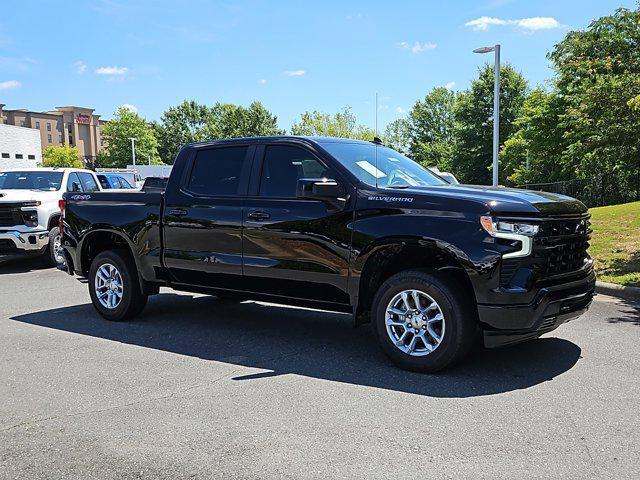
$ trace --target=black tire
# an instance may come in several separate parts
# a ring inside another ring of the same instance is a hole
[[[90,295],[93,305],[100,315],[106,319],[112,321],[122,321],[132,319],[141,313],[147,302],[148,296],[142,293],[135,264],[126,252],[120,250],[104,251],[97,255],[90,266],[88,282]],[[114,266],[119,273],[122,280],[122,296],[118,305],[114,308],[108,308],[102,304],[98,298],[95,285],[96,281],[96,276],[100,267],[109,263]]]
[[[63,255],[60,259],[56,257],[56,250],[54,245],[56,241],[56,238],[58,238],[58,243],[60,235],[59,227],[55,226],[49,232],[49,243],[44,255],[46,260],[49,265],[56,267],[65,263]]]
[[[475,338],[476,316],[473,311],[469,298],[462,294],[466,290],[451,278],[415,270],[408,270],[396,274],[383,283],[375,295],[372,307],[372,329],[385,354],[400,368],[418,372],[436,372],[452,365],[463,358],[470,350]],[[413,356],[400,350],[394,343],[387,332],[386,321],[386,310],[388,305],[395,296],[405,290],[418,290],[427,294],[438,304],[445,320],[445,330],[441,342],[432,352],[422,356]]]

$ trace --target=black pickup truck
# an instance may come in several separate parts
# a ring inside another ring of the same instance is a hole
[[[223,140],[186,145],[179,153],[164,193],[129,192],[64,194],[62,239],[68,272],[87,278],[92,302],[99,313],[108,320],[126,320],[141,313],[149,295],[156,294],[161,286],[231,298],[262,300],[352,313],[356,324],[372,321],[373,333],[388,356],[401,367],[418,371],[436,371],[463,357],[477,338],[490,348],[536,338],[585,312],[593,299],[595,276],[587,251],[590,232],[587,210],[582,203],[566,196],[496,187],[452,185],[399,153],[379,143],[332,138],[266,137]]]

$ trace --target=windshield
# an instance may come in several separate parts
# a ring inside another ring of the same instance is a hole
[[[430,172],[414,161],[387,147],[373,144],[345,143],[339,143],[326,142],[321,145],[326,150],[363,182],[369,185],[384,188],[403,188],[419,186],[444,185],[448,183]]]
[[[36,190],[49,191],[55,191],[60,189],[62,182],[63,172],[42,171],[26,171],[22,172],[0,172],[0,189]]]

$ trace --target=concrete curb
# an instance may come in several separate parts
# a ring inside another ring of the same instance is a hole
[[[596,283],[596,292],[602,294],[627,299],[625,300],[640,301],[640,287],[635,287],[625,286],[598,281]]]

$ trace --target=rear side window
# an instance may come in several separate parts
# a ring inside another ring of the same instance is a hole
[[[81,192],[82,190],[81,184],[77,174],[75,173],[70,173],[68,177],[67,187],[67,191],[70,192]]]
[[[104,175],[98,175],[98,179],[103,189],[110,189],[111,187],[108,181]]]
[[[246,157],[248,147],[231,147],[211,149],[199,151],[196,155],[188,184],[188,189],[195,194],[231,196],[238,194],[241,174]]]
[[[94,178],[91,174],[84,172],[79,172],[78,174],[84,190],[86,192],[94,192],[99,190],[98,185]]]
[[[114,189],[119,189],[121,188],[121,184],[119,180],[119,177],[110,177],[110,179]]]
[[[121,187],[127,189],[131,189],[133,188],[126,179],[122,177],[118,177],[118,178],[120,181]]]
[[[260,196],[295,198],[298,180],[304,178],[316,179],[330,177],[328,169],[309,152],[299,147],[285,146],[267,146],[265,155],[260,184]]]

